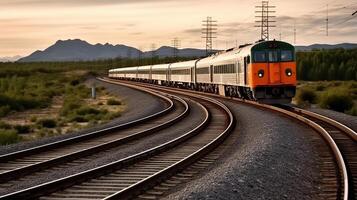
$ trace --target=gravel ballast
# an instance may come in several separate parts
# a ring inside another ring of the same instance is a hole
[[[2,195],[21,190],[47,182],[85,171],[97,167],[119,160],[157,146],[169,141],[186,133],[201,123],[204,119],[204,113],[198,105],[194,103],[190,103],[191,111],[189,115],[181,121],[170,127],[157,132],[150,136],[144,137],[143,139],[134,141],[124,145],[121,145],[108,151],[101,152],[93,156],[86,157],[83,159],[90,160],[74,166],[63,165],[66,167],[55,170],[53,169],[36,174],[30,178],[30,180],[26,180],[11,182],[12,186],[0,187],[0,195]],[[7,185],[10,183],[4,183]],[[29,177],[25,178],[29,179]]]
[[[69,138],[101,129],[115,125],[121,124],[153,114],[162,110],[165,108],[163,100],[150,94],[140,91],[126,87],[103,82],[97,80],[93,78],[87,81],[87,85],[88,84],[96,83],[96,86],[99,87],[104,86],[110,94],[116,95],[125,103],[126,109],[119,118],[115,119],[108,123],[100,125],[73,133],[69,133],[64,135],[42,138],[34,141],[24,142],[19,143],[5,146],[0,146],[0,155],[1,155],[21,150],[34,147]]]
[[[203,175],[181,187],[177,192],[162,198],[165,199],[257,199],[318,199],[320,177],[319,172],[318,155],[317,150],[313,144],[309,135],[317,133],[306,127],[281,115],[249,106],[230,102],[225,102],[236,116],[237,121],[237,125],[231,137],[228,138],[229,146],[220,159],[215,162]]]

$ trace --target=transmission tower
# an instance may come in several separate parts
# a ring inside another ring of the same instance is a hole
[[[271,25],[271,24],[277,22],[270,19],[277,17],[269,14],[275,13],[275,11],[271,9],[277,8],[275,6],[271,6],[269,5],[269,1],[262,1],[262,5],[260,6],[256,6],[257,11],[255,12],[261,15],[255,16],[260,20],[256,20],[255,22],[260,24],[255,26],[261,28],[261,39],[264,40],[269,40],[269,28],[276,27],[275,25]]]
[[[202,34],[203,34],[202,38],[206,39],[206,54],[207,56],[211,54],[212,53],[213,45],[213,39],[218,38],[216,37],[217,31],[217,22],[216,20],[212,20],[212,17],[207,17],[205,21],[204,19],[202,22],[203,29],[202,27]]]
[[[172,41],[173,53],[173,57],[176,58],[178,57],[180,45],[180,40],[178,38],[174,38]]]

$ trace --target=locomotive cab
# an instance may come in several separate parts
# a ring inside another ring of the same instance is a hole
[[[272,104],[279,103],[290,103],[296,92],[296,73],[295,50],[294,46],[284,42],[278,41],[265,41],[253,45],[251,49],[251,65],[249,79],[250,77],[249,84],[252,89],[255,99],[259,102]]]

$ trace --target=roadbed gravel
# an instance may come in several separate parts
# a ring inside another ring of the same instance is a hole
[[[227,102],[226,103],[234,114],[237,120],[237,125],[232,135],[228,138],[229,146],[218,160],[207,169],[204,174],[178,188],[176,192],[161,198],[166,199],[253,199],[319,199],[319,180],[321,180],[318,161],[319,157],[318,151],[314,145],[310,135],[318,133],[282,115],[242,104]]]
[[[157,132],[140,140],[136,140],[132,142],[117,147],[97,154],[93,156],[86,157],[84,158],[90,160],[79,165],[69,166],[56,170],[46,171],[39,173],[27,180],[5,183],[6,187],[2,187],[0,183],[0,195],[7,194],[47,182],[58,179],[81,172],[110,163],[141,152],[160,145],[184,134],[196,127],[204,120],[205,116],[201,108],[197,104],[189,102],[191,109],[191,111],[187,117],[170,127]],[[10,184],[13,186],[8,186]]]
[[[105,124],[100,125],[86,129],[76,132],[63,135],[42,138],[34,141],[24,142],[19,143],[5,146],[0,146],[0,155],[38,146],[49,143],[59,141],[64,139],[73,137],[116,125],[123,124],[131,121],[137,119],[153,114],[160,111],[164,109],[166,104],[163,100],[157,97],[147,93],[126,87],[100,81],[94,78],[87,80],[86,84],[90,85],[94,83],[96,84],[96,87],[104,86],[110,93],[119,97],[123,101],[126,106],[125,110],[120,117],[109,122]]]

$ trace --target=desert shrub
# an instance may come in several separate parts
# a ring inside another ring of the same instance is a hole
[[[107,100],[107,105],[121,105],[121,102],[120,101],[113,98],[111,98]]]
[[[3,117],[10,113],[11,109],[9,105],[4,105],[6,106],[0,106],[0,117]]]
[[[76,79],[72,80],[71,79],[70,85],[75,86],[80,84],[80,80]]]
[[[4,122],[0,121],[0,129],[10,129],[13,127],[11,125]]]
[[[77,115],[73,115],[69,117],[69,121],[72,122],[77,122],[80,123],[86,122],[90,121],[83,116]]]
[[[49,128],[55,128],[57,125],[56,121],[53,119],[40,119],[42,120],[38,120],[37,124],[41,125],[42,127]]]
[[[31,132],[31,127],[28,125],[15,125],[14,128],[19,134],[22,134]]]
[[[356,105],[354,106],[349,110],[346,112],[346,113],[350,115],[357,116],[357,106]]]
[[[86,106],[84,106],[80,107],[80,108],[76,110],[76,113],[79,115],[88,115],[92,114],[96,115],[100,113],[101,111],[97,109]]]
[[[316,103],[317,96],[315,92],[313,90],[309,89],[300,89],[298,92],[296,97],[298,104],[308,103],[312,104],[310,103]]]
[[[324,91],[326,87],[323,85],[320,85],[316,86],[316,91]]]
[[[0,144],[2,145],[6,145],[10,144],[15,143],[19,140],[19,137],[16,131],[17,130],[8,130],[0,129]]]
[[[347,91],[343,90],[329,90],[321,95],[320,102],[320,107],[334,110],[340,112],[344,112],[352,108],[353,106],[353,99],[349,96]]]
[[[75,98],[68,98],[70,99],[66,99],[63,106],[60,111],[61,115],[65,116],[73,112],[77,109],[81,107],[80,103],[79,105],[80,100]]]

